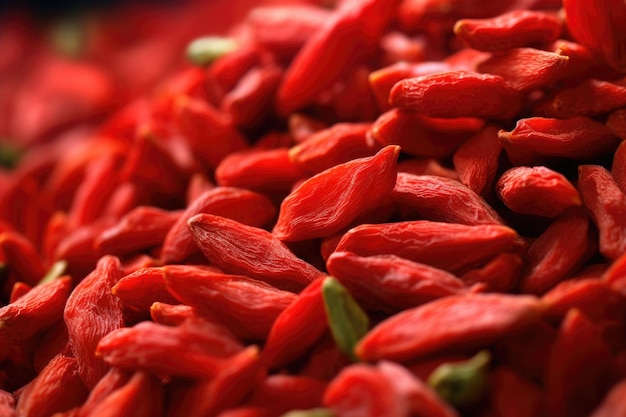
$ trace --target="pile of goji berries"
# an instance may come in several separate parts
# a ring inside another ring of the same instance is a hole
[[[0,107],[12,110],[0,123],[13,137],[21,157],[0,174],[0,416],[267,417],[542,417],[614,417],[626,415],[626,144],[626,2],[622,0],[342,0],[256,7],[222,39],[199,39],[188,47],[193,66],[105,55],[119,63],[57,59],[16,88],[0,82]],[[152,55],[142,48],[135,57],[159,57],[157,42]]]

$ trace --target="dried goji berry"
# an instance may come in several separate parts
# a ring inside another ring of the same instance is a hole
[[[533,417],[541,414],[541,405],[543,397],[541,389],[538,385],[518,374],[514,371],[506,367],[502,366],[494,370],[491,375],[491,386],[494,388],[490,400],[492,409],[497,416],[504,417]]]
[[[594,3],[593,13],[586,7],[586,3],[579,0],[564,0],[563,5],[567,26],[573,37],[582,44],[590,48],[594,53],[601,54],[607,63],[622,73],[626,67],[626,54],[623,49],[626,39],[621,26],[626,19],[626,6],[621,0],[604,0]]]
[[[0,360],[5,358],[12,348],[20,345],[33,337],[48,326],[62,318],[63,312],[71,287],[71,280],[68,276],[40,285],[36,286],[14,302],[0,308],[0,352]]]
[[[479,264],[502,252],[510,251],[516,244],[517,235],[515,231],[507,227],[499,225],[478,225],[474,226],[426,221],[408,221],[395,223],[377,224],[364,224],[347,231],[337,246],[336,251],[352,252],[361,256],[384,255],[395,255],[410,260],[454,272]],[[455,253],[454,257],[450,259],[449,253]]]
[[[259,382],[263,370],[259,366],[259,350],[257,346],[252,345],[229,358],[220,372],[213,378],[198,380],[194,385],[186,389],[179,397],[174,397],[167,415],[172,417],[181,415],[195,417],[214,415],[237,404],[252,390],[253,386]]]
[[[256,7],[248,14],[245,22],[251,29],[256,43],[272,52],[283,60],[290,60],[314,33],[330,16],[330,11],[317,6],[302,4],[295,4],[282,6]]]
[[[143,372],[135,372],[125,384],[109,394],[107,397],[102,399],[86,416],[104,416],[115,417],[132,416],[145,417],[159,415],[163,415],[163,389],[156,376]]]
[[[81,404],[87,396],[88,392],[81,380],[78,370],[78,359],[62,355],[58,355],[48,363],[45,369],[24,389],[19,398],[16,409],[17,415],[43,417],[52,415],[56,412],[62,412]]]
[[[116,157],[112,157],[108,155],[101,158],[96,159],[90,163],[86,169],[85,178],[76,191],[68,216],[69,223],[73,227],[80,226],[91,222],[100,216],[105,207],[105,202],[109,199],[117,184],[115,173],[119,162]]]
[[[435,391],[405,368],[393,362],[387,361],[380,361],[376,366],[377,370],[388,379],[393,388],[403,401],[407,404],[410,414],[420,417],[455,417],[457,414],[453,407],[440,398]]]
[[[565,417],[586,416],[598,405],[610,386],[611,382],[611,354],[596,324],[578,310],[572,309],[568,313],[561,325],[557,338],[551,350],[550,360],[546,370],[546,394],[545,413],[557,417],[561,416]]]
[[[467,292],[468,288],[455,276],[443,270],[400,258],[394,255],[383,255],[362,257],[348,252],[335,252],[328,258],[327,267],[329,272],[350,290],[359,303],[372,309],[394,311],[413,307],[440,297]]]
[[[522,292],[540,294],[552,287],[577,269],[595,253],[597,246],[595,236],[595,232],[591,227],[590,221],[583,209],[574,208],[559,216],[531,245],[528,250],[524,270],[520,279],[519,287]]]
[[[458,173],[460,181],[477,194],[486,197],[490,193],[499,165],[499,158],[502,152],[502,146],[498,138],[498,132],[499,128],[494,125],[487,125],[460,146],[453,155],[453,163],[455,168]]]
[[[169,304],[158,302],[154,302],[150,307],[150,316],[153,321],[159,324],[174,326],[180,324],[187,319],[197,315],[196,311],[193,307],[181,304]]]
[[[339,8],[327,19],[322,27],[310,37],[291,63],[286,72],[278,92],[277,105],[281,113],[287,114],[312,102],[315,96],[340,78],[372,48],[372,41],[377,40],[385,26],[390,20],[396,1],[390,1],[380,2],[367,0],[360,2],[353,2]]]
[[[19,279],[30,285],[35,285],[42,279],[46,271],[37,251],[32,242],[22,235],[18,233],[10,231],[0,233],[0,248],[7,260],[7,264],[14,272]]]
[[[518,90],[525,92],[552,85],[567,73],[567,69],[569,61],[569,57],[553,53],[531,48],[516,48],[504,53],[496,54],[481,62],[477,66],[477,71],[483,73],[487,73],[501,76],[511,85]],[[586,113],[583,112],[572,116]],[[547,116],[555,117],[552,114]]]
[[[68,330],[71,349],[77,361],[78,371],[83,382],[90,389],[94,387],[100,378],[104,376],[108,370],[108,366],[99,358],[95,356],[96,347],[101,338],[114,330],[125,326],[121,300],[112,294],[111,289],[121,278],[121,267],[119,259],[112,256],[105,256],[98,263],[95,270],[80,282],[69,297],[65,306],[64,317]]]
[[[402,80],[395,84],[390,93],[389,100],[391,104],[402,109],[416,111],[428,116],[445,118],[464,117],[479,117],[501,119],[510,119],[519,113],[521,104],[521,96],[504,78],[497,75],[483,74],[467,71],[451,71]]]
[[[593,165],[580,165],[579,170],[578,185],[583,201],[599,231],[599,250],[601,254],[610,259],[614,260],[626,252],[626,195],[618,187],[610,173],[604,167]]]
[[[243,337],[256,340],[265,340],[275,320],[297,297],[286,291],[279,290],[263,282],[243,276],[230,275],[186,266],[165,266],[164,271],[167,288],[181,301],[196,308],[199,312],[208,314],[209,317],[217,317],[234,332]],[[252,299],[257,300],[251,304]]]
[[[12,394],[4,390],[0,390],[0,411],[4,416],[9,417],[17,417],[17,414],[15,410],[15,400]]]
[[[283,193],[290,190],[296,181],[306,177],[305,171],[290,159],[288,148],[261,149],[257,148],[248,151],[236,152],[227,155],[216,169],[215,174],[216,181],[220,186],[235,187],[270,193],[275,192]]]
[[[375,208],[389,196],[394,185],[397,171],[398,146],[387,146],[372,157],[359,159],[335,166],[307,180],[282,201],[278,219],[272,233],[282,241],[303,240],[325,236],[341,230],[347,226],[365,210]],[[368,194],[360,193],[361,189],[369,189]]]
[[[282,77],[282,71],[278,66],[270,65],[253,68],[240,79],[235,87],[224,96],[221,105],[222,110],[230,116],[236,126],[246,128],[252,128],[256,127],[270,115],[270,111],[274,96]]]
[[[560,283],[545,294],[542,299],[546,306],[546,318],[552,319],[556,322],[564,318],[569,310],[575,308],[589,318],[595,321],[610,319],[620,319],[624,313],[624,305],[620,295],[606,282],[602,280],[591,278],[587,279],[577,279],[567,280]]]
[[[321,290],[323,279],[320,278],[314,281],[298,294],[297,298],[278,315],[269,332],[262,354],[262,360],[271,369],[284,365],[296,359],[305,353],[322,334],[328,328]]]
[[[436,352],[470,349],[487,345],[502,337],[538,320],[543,307],[537,298],[530,296],[520,296],[500,294],[469,294],[449,296],[402,312],[390,317],[373,328],[356,347],[356,355],[363,360],[370,361],[380,359],[386,359],[402,361],[423,357]],[[472,326],[465,326],[464,317],[472,317]]]
[[[322,398],[326,387],[326,382],[314,378],[303,376],[274,374],[266,377],[254,390],[250,399],[250,404],[260,406],[270,410],[277,415],[282,415],[292,410],[308,410],[321,406],[322,402]]]
[[[90,391],[89,395],[78,411],[77,417],[86,417],[91,415],[93,409],[95,409],[98,405],[103,400],[116,390],[121,387],[128,381],[129,377],[126,372],[116,368],[111,368],[98,382],[94,388]]]
[[[422,158],[427,157],[441,158],[451,154],[476,130],[481,128],[480,119],[470,118],[446,119],[436,119],[425,116],[419,112],[407,111],[400,109],[392,109],[380,115],[374,123],[370,132],[371,138],[382,145],[397,145],[407,154]],[[446,128],[442,129],[429,123],[434,120],[440,120],[447,124]]]
[[[538,44],[544,44],[554,41],[560,36],[562,29],[562,24],[556,14],[540,11],[516,10],[487,19],[461,19],[454,25],[454,32],[457,37],[464,41],[464,43],[472,48],[485,51],[498,51]]]
[[[176,298],[168,292],[163,276],[163,267],[149,267],[140,269],[123,277],[111,287],[111,292],[122,300],[127,305],[142,311],[149,311],[152,304],[155,302],[176,303]]]
[[[345,123],[336,124],[330,128],[321,130],[311,134],[308,138],[290,149],[289,156],[294,162],[310,173],[316,174],[337,165],[359,158],[371,156],[379,150],[378,146],[367,143],[366,134],[372,126],[368,123],[351,124]]]
[[[623,400],[626,398],[626,381],[621,381],[612,387],[602,402],[593,412],[590,416],[593,417],[616,417],[626,413],[626,401]]]
[[[192,151],[212,167],[216,167],[230,153],[242,150],[248,147],[246,140],[239,134],[233,125],[232,120],[226,115],[218,111],[207,103],[200,100],[181,96],[175,103],[175,112],[179,126]],[[208,140],[211,146],[206,146]]]
[[[148,206],[138,206],[121,218],[116,225],[103,231],[96,239],[94,243],[95,247],[102,252],[119,256],[124,255],[140,250],[145,250],[160,245],[167,233],[181,215],[181,212],[171,212]]]
[[[534,167],[519,167],[513,168],[503,173],[496,185],[498,195],[505,205],[516,213],[529,214],[553,218],[558,216],[571,207],[580,206],[582,202],[576,188],[561,174],[543,166]]]
[[[398,82],[406,78],[418,77],[420,76],[448,71],[452,69],[449,65],[444,62],[427,62],[411,63],[400,61],[389,66],[373,71],[369,76],[369,82],[379,106],[383,110],[389,110],[389,94],[394,85]]]
[[[479,268],[470,270],[459,276],[460,280],[469,285],[481,284],[486,286],[486,291],[495,292],[510,292],[516,285],[522,271],[523,261],[520,256],[514,253],[503,253],[496,256]]]
[[[343,369],[329,384],[324,394],[323,404],[337,415],[350,415],[356,408],[363,417],[403,416],[408,414],[408,404],[399,397],[395,392],[394,386],[389,382],[388,378],[383,376],[379,370],[369,365],[363,364],[355,364]]]
[[[148,371],[161,374],[197,378],[211,378],[223,370],[230,356],[240,352],[243,348],[237,341],[224,335],[223,331],[216,331],[208,332],[206,328],[195,328],[184,323],[175,327],[160,325],[150,322],[142,322],[130,328],[123,328],[112,331],[100,340],[95,351],[96,355],[112,366],[124,369]],[[178,352],[174,357],[171,352]]]
[[[626,109],[619,109],[612,112],[608,117],[606,123],[607,127],[617,136],[621,138],[622,140],[626,140]]]
[[[263,229],[244,225],[234,220],[207,214],[199,214],[189,219],[189,226],[194,237],[196,243],[203,253],[212,264],[229,273],[246,275],[288,289],[300,289],[324,274],[311,265],[294,255],[286,245],[272,234]]]
[[[498,135],[511,161],[516,165],[538,165],[561,158],[580,160],[587,160],[604,156],[615,150],[619,143],[619,139],[615,136],[602,124],[587,117],[578,117],[567,119],[558,119],[533,117],[518,120],[514,129],[510,132],[500,131]]]
[[[470,225],[493,224],[503,223],[499,216],[482,198],[460,182],[438,176],[421,175],[421,176],[402,173],[398,173],[395,187],[391,195],[397,203],[409,207],[420,219]]]
[[[161,260],[165,263],[181,262],[198,250],[187,223],[195,214],[204,213],[226,217],[250,226],[262,227],[274,217],[276,210],[271,201],[264,195],[247,190],[230,187],[214,187],[197,197],[178,218],[169,230],[164,238],[161,253]]]

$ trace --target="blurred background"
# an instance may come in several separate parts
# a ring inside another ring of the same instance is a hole
[[[52,140],[56,133],[78,122],[97,121],[117,107],[153,89],[158,83],[188,64],[185,57],[185,48],[191,40],[204,35],[227,35],[227,31],[237,30],[237,24],[243,20],[250,9],[256,6],[292,2],[285,0],[63,0],[53,2],[42,0],[0,0],[0,144],[23,148],[42,140]]]

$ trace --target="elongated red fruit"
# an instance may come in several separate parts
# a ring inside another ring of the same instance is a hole
[[[426,221],[408,221],[404,222],[377,224],[363,224],[348,231],[342,238],[337,246],[336,251],[352,252],[361,256],[384,255],[393,255],[453,272],[474,266],[499,254],[513,249],[518,236],[514,230],[500,225],[478,225],[474,226]]]
[[[412,309],[406,310],[387,319],[372,329],[356,346],[356,353],[359,358],[366,361],[385,359],[403,361],[419,358],[435,353],[482,347],[539,319],[542,308],[538,299],[531,296],[519,296],[499,294],[470,294],[446,297]],[[471,326],[467,322],[467,317],[471,317]]]
[[[400,150],[398,146],[387,146],[372,157],[353,160],[326,170],[302,183],[297,189],[284,199],[281,205],[277,222],[272,233],[281,240],[290,241],[304,240],[328,236],[345,228],[363,212],[374,208],[383,203],[390,194],[395,184],[397,172],[397,160]],[[362,190],[368,190],[367,194]]]
[[[234,274],[246,275],[288,289],[301,289],[315,279],[321,277],[323,273],[293,254],[286,245],[270,233],[262,229],[245,225],[226,218],[207,214],[199,214],[189,219],[189,225],[195,241],[207,258],[216,266],[227,272]]]
[[[479,117],[501,119],[510,119],[520,112],[521,101],[519,92],[505,81],[503,77],[466,71],[450,71],[406,79],[395,84],[390,93],[389,100],[392,105],[405,109],[419,112],[432,117]]]

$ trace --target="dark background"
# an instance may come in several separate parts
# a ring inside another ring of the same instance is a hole
[[[4,13],[17,10],[34,16],[40,18],[46,18],[60,16],[87,10],[100,9],[104,9],[121,4],[140,3],[146,5],[160,3],[168,3],[175,4],[176,0],[0,0],[0,13]]]

